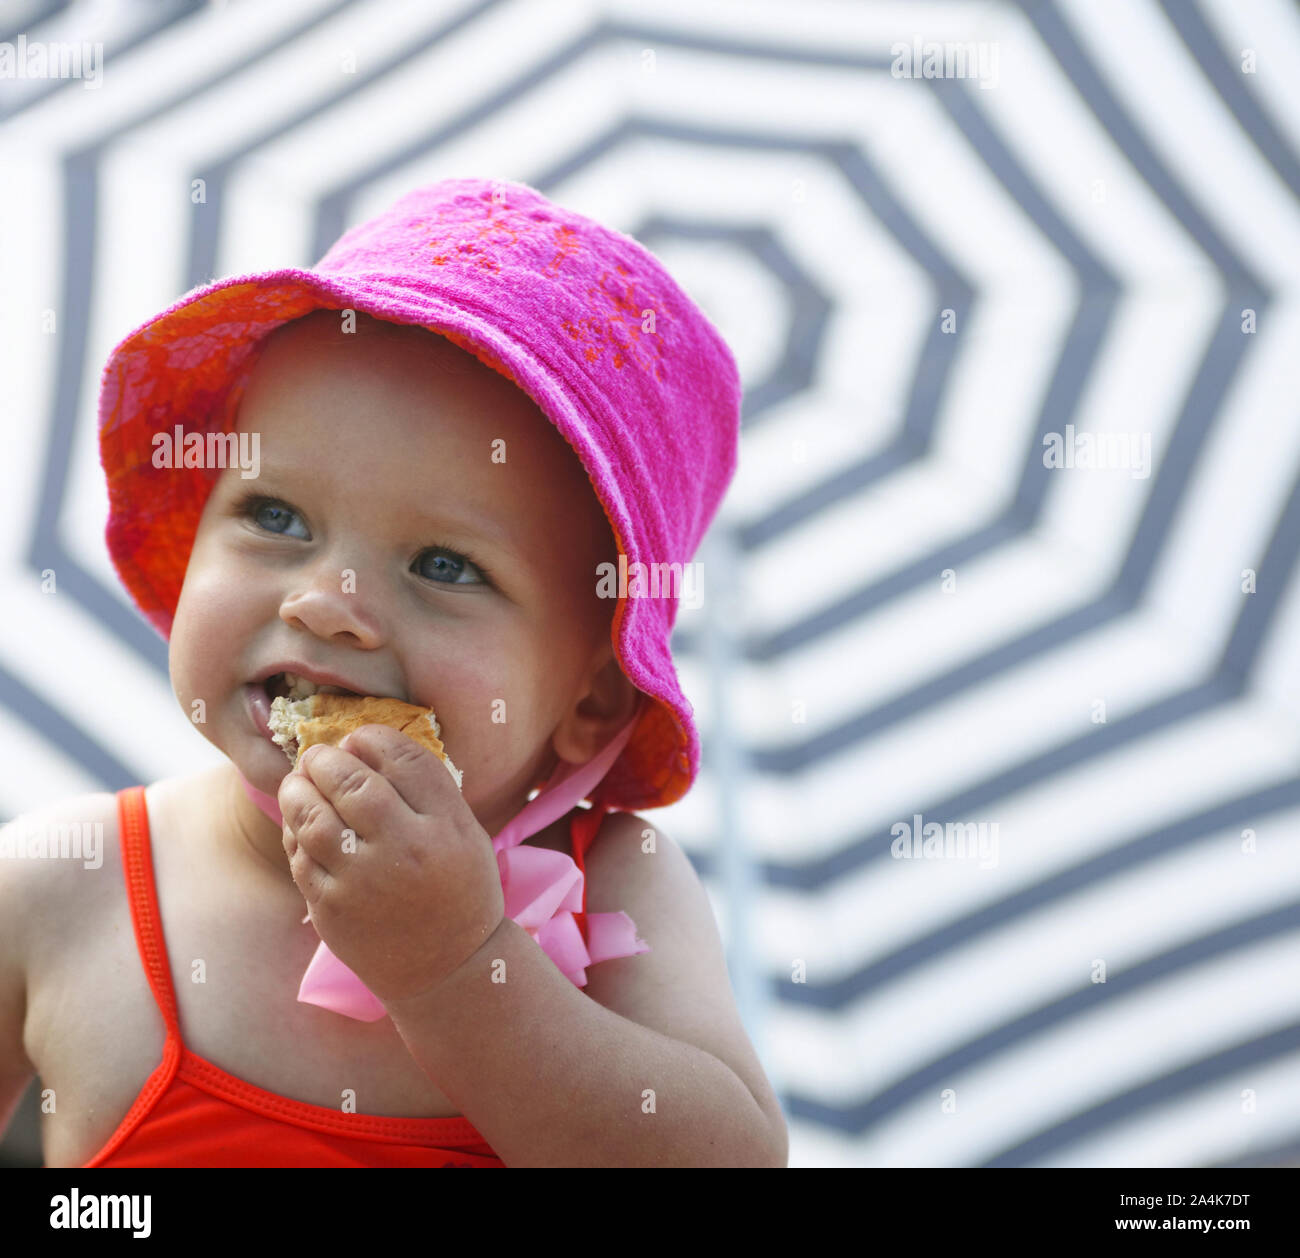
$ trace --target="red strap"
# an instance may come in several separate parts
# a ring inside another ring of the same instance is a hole
[[[153,871],[145,790],[144,786],[135,786],[118,791],[120,847],[132,920],[138,948],[147,977],[164,1020],[169,1038],[179,1039],[179,1020],[162,929]]]
[[[609,809],[604,804],[594,804],[590,809],[576,808],[572,814],[570,835],[573,860],[583,875],[582,911],[573,915],[583,936],[584,943],[588,942],[586,919],[587,903],[587,880],[585,872],[585,856],[598,831]]]

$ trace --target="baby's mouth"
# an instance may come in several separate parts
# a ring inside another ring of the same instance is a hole
[[[297,700],[306,698],[317,693],[327,693],[358,697],[363,697],[352,691],[332,685],[319,685],[289,672],[281,672],[266,678],[262,684],[269,699],[285,697]]]

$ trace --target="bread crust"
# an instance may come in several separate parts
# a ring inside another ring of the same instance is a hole
[[[295,766],[308,747],[318,744],[336,745],[349,733],[367,724],[382,724],[397,729],[428,749],[446,765],[460,790],[462,783],[462,774],[452,763],[439,736],[441,731],[433,711],[390,698],[317,693],[299,700],[279,696],[272,701],[269,722],[273,738]]]

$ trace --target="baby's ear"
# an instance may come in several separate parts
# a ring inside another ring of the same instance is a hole
[[[579,764],[588,762],[623,728],[636,712],[642,696],[623,672],[610,644],[606,642],[587,678],[584,689],[557,728],[553,737],[554,749],[561,759]]]

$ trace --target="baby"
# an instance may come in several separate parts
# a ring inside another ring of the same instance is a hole
[[[103,825],[103,861],[0,859],[0,1127],[39,1074],[46,1166],[785,1166],[788,1141],[782,1111],[739,1019],[707,894],[671,838],[635,812],[680,799],[698,771],[698,738],[667,647],[677,603],[609,573],[690,560],[734,470],[740,396],[734,361],[718,333],[642,246],[517,184],[463,178],[421,187],[343,237],[316,267],[225,279],[189,294],[117,346],[105,370],[99,424],[110,497],[109,550],[129,593],[169,644],[170,681],[186,715],[224,760],[207,772],[65,801],[24,815],[0,830],[0,852],[31,851],[32,837]],[[368,725],[292,765],[268,731],[267,711],[285,676],[433,709],[462,787],[429,750],[390,726]]]

